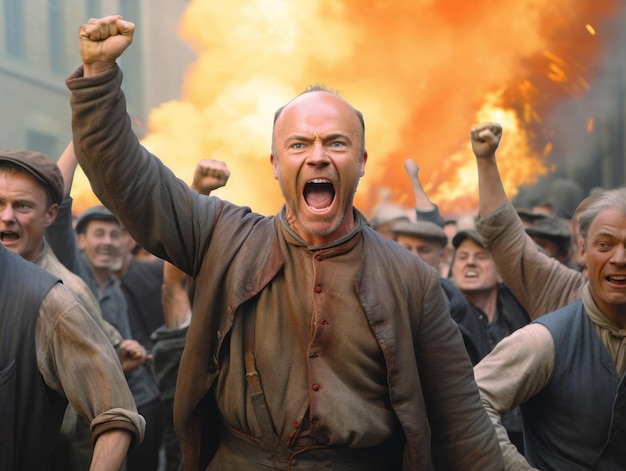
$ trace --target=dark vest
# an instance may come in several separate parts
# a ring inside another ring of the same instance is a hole
[[[0,246],[0,471],[36,471],[46,469],[48,460],[61,424],[67,401],[45,384],[37,366],[35,338],[40,305],[44,297],[59,280],[29,262]]]
[[[532,465],[543,470],[626,470],[626,388],[624,377],[619,377],[610,354],[601,341],[581,302],[580,301],[534,321],[546,326],[554,339],[555,349],[555,361],[554,370],[547,387],[534,397],[522,405],[527,458]]]

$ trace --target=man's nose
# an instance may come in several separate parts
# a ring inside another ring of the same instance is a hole
[[[15,216],[15,212],[11,206],[9,205],[8,205],[1,209],[0,210],[0,220],[5,221],[10,221],[14,220]]]
[[[307,159],[308,163],[312,165],[327,165],[330,161],[325,146],[321,143],[316,142],[312,147],[309,155]]]
[[[614,263],[620,265],[626,265],[626,246],[622,244],[621,244],[619,245],[618,245],[612,257],[613,264]]]
[[[113,239],[111,235],[109,234],[105,234],[102,236],[101,243],[108,245],[113,245]]]

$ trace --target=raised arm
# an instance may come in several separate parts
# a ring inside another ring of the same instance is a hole
[[[479,216],[476,227],[493,258],[504,282],[533,319],[564,306],[579,298],[585,280],[581,274],[568,268],[558,261],[538,250],[536,245],[526,233],[519,217],[506,195],[497,165],[495,153],[499,145],[502,134],[502,127],[496,123],[483,123],[471,129],[471,145],[477,161],[479,193]]]
[[[96,19],[91,19],[79,28],[79,50],[83,63],[85,77],[95,76],[109,71],[114,68],[116,61],[128,46],[132,43],[135,25],[117,15]]]
[[[428,221],[435,223],[442,227],[445,222],[439,211],[438,206],[430,200],[423,187],[419,177],[419,166],[413,161],[415,160],[408,158],[404,163],[404,168],[410,180],[414,194],[416,215],[417,220]]]
[[[194,172],[193,180],[190,187],[203,195],[209,195],[212,191],[225,186],[230,176],[230,172],[225,162],[212,159],[201,159],[198,163]]]
[[[478,172],[479,196],[479,216],[484,217],[509,201],[504,189],[497,165],[495,153],[499,145],[502,134],[502,127],[497,123],[483,123],[472,128],[470,133],[472,149],[476,157]]]
[[[64,181],[64,199],[69,197],[76,169],[78,164],[74,150],[73,142],[70,141],[58,159],[57,164],[62,174]]]
[[[189,297],[189,288],[190,278],[184,273],[168,262],[164,262],[163,272],[162,299],[166,327],[172,329],[178,329],[186,327],[191,319],[191,305]],[[190,187],[199,193],[207,196],[214,190],[225,186],[230,176],[230,172],[225,162],[211,159],[204,159],[199,161],[194,172],[193,180]]]

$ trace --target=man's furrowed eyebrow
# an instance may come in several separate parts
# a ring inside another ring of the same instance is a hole
[[[345,133],[341,133],[337,132],[338,133],[333,133],[326,136],[322,139],[326,142],[333,141],[340,139],[346,140],[352,142],[352,140],[349,135]]]
[[[341,139],[351,142],[353,141],[347,133],[334,132],[322,137],[322,142],[330,142]],[[318,136],[312,136],[301,134],[293,134],[288,136],[286,140],[288,142],[292,141],[307,142],[311,142],[315,140]]]
[[[289,136],[288,136],[286,140],[287,141],[298,141],[309,142],[313,140],[314,140],[314,138],[301,134],[293,134]]]

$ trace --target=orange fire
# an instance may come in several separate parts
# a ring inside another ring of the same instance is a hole
[[[476,122],[499,121],[505,130],[497,158],[509,197],[513,197],[520,186],[534,183],[538,177],[553,170],[546,162],[556,130],[542,128],[542,115],[561,100],[579,96],[589,90],[597,58],[605,43],[602,26],[619,8],[620,0],[507,0],[503,1],[415,0],[363,2],[355,0],[312,0],[299,2],[284,0],[234,0],[226,5],[208,0],[191,0],[180,23],[180,36],[193,46],[198,58],[186,75],[181,99],[163,104],[150,113],[144,144],[186,181],[190,181],[197,161],[203,157],[226,161],[232,173],[228,186],[215,194],[265,214],[275,213],[284,201],[269,165],[272,113],[309,84],[322,83],[339,92],[365,114],[369,160],[356,197],[356,205],[368,216],[383,194],[390,194],[393,201],[411,206],[412,192],[402,164],[409,156],[417,162],[425,189],[444,214],[455,215],[477,209],[477,178],[474,158],[469,145],[469,130]],[[580,116],[581,130],[591,130],[592,117]]]

